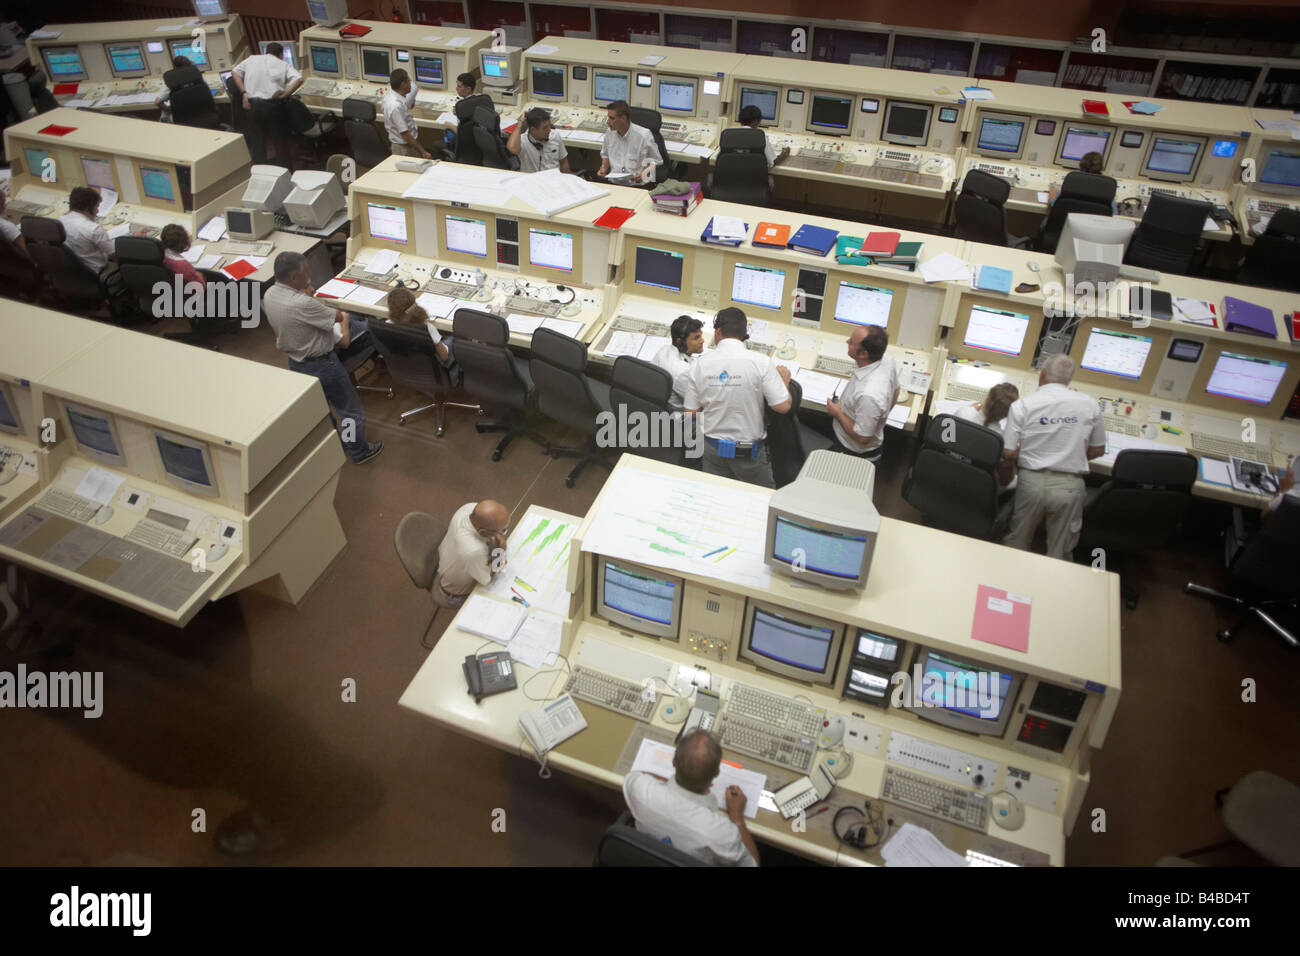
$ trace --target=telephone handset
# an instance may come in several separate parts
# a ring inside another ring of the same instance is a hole
[[[587,727],[587,723],[577,705],[569,694],[565,694],[533,713],[520,715],[518,724],[540,758],[554,747]]]

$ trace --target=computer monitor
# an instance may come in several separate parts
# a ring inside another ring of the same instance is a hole
[[[592,69],[592,92],[591,96],[593,103],[602,104],[629,99],[630,76],[627,72],[598,69]]]
[[[1055,164],[1065,168],[1078,169],[1080,162],[1086,154],[1095,152],[1102,156],[1104,166],[1107,158],[1109,146],[1113,131],[1111,128],[1068,123],[1063,128],[1054,160]]]
[[[275,230],[275,218],[273,214],[264,210],[239,207],[233,207],[225,209],[225,219],[228,234],[232,239],[258,241]]]
[[[882,140],[889,143],[922,147],[927,144],[932,112],[932,105],[900,101],[889,101],[886,107],[881,135]]]
[[[648,636],[678,640],[685,583],[682,578],[619,559],[601,556],[596,559],[596,610],[599,615],[614,624]]]
[[[122,78],[132,78],[148,75],[150,71],[145,59],[143,50],[139,42],[118,42],[105,44],[104,48],[113,77]]]
[[[82,156],[81,163],[86,185],[98,189],[116,189],[115,181],[111,161],[106,159]]]
[[[781,270],[769,267],[737,263],[734,268],[731,295],[732,301],[754,305],[773,310],[781,309],[783,302],[785,278],[786,273]]]
[[[142,187],[145,197],[169,203],[175,203],[176,199],[171,169],[141,164],[139,170]]]
[[[300,170],[292,175],[293,187],[284,200],[284,211],[295,225],[312,229],[320,229],[330,223],[347,205],[338,176],[330,171]]]
[[[21,424],[10,384],[6,382],[0,381],[0,432],[12,434],[22,434]]]
[[[534,266],[571,272],[573,268],[574,252],[574,238],[573,233],[529,228],[529,263]]]
[[[335,26],[348,18],[348,5],[347,0],[307,0],[308,15],[314,24],[320,26]]]
[[[834,320],[856,325],[872,325],[887,327],[891,310],[893,291],[855,282],[840,281],[834,312]]]
[[[339,47],[335,44],[318,43],[313,42],[308,44],[308,50],[311,72],[318,75],[336,77],[341,76]]]
[[[273,42],[279,42],[282,48],[282,54],[281,58],[290,66],[296,68],[296,47],[294,41],[290,40],[284,40],[274,41],[264,40],[260,42],[260,51],[263,55],[267,53],[267,47]]]
[[[412,70],[416,84],[428,86],[443,87],[445,83],[444,64],[444,58],[440,55],[432,53],[413,51],[411,58]]]
[[[917,650],[916,664],[921,676],[921,687],[912,687],[912,693],[905,695],[903,707],[921,718],[951,729],[978,735],[1000,736],[1005,732],[1024,676],[971,659],[960,658],[944,652],[922,647]]]
[[[284,200],[293,188],[291,171],[284,167],[266,164],[258,164],[250,167],[250,177],[241,200],[241,207],[264,210],[273,213],[277,212],[284,206]]]
[[[209,69],[209,62],[206,50],[206,46],[201,48],[191,39],[175,39],[167,41],[172,57],[183,56],[190,60],[195,67],[202,71]]]
[[[1152,337],[1137,334],[1093,327],[1090,332],[1080,364],[1081,369],[1109,374],[1131,381],[1136,381],[1140,379],[1153,343]]]
[[[362,46],[360,50],[361,58],[361,70],[363,78],[371,81],[388,82],[391,76],[391,49],[384,47],[372,47]]]
[[[810,615],[758,601],[750,601],[747,607],[738,653],[738,657],[776,675],[798,681],[829,686],[833,684],[845,632],[844,623]]]
[[[191,494],[208,497],[217,497],[219,490],[208,443],[164,430],[155,429],[151,432],[159,455],[163,479],[178,489]]]
[[[382,203],[368,202],[367,207],[368,227],[371,238],[402,244],[406,244],[408,240],[406,210],[401,207]]]
[[[531,67],[531,88],[534,96],[558,100],[563,100],[566,94],[566,69],[564,65],[545,63],[533,63]]]
[[[812,93],[806,124],[806,129],[810,132],[831,135],[846,135],[851,127],[853,99],[851,96],[823,93]]]
[[[228,17],[227,0],[193,0],[194,10],[199,20],[206,21],[216,21],[223,20]]]
[[[1021,354],[1029,324],[1029,315],[976,305],[971,307],[966,330],[962,345],[1017,357]]]
[[[476,256],[487,256],[487,225],[485,220],[447,214],[445,218],[446,246],[448,250]]]
[[[796,562],[803,561],[803,573],[811,572],[854,583],[861,578],[870,542],[867,534],[839,529],[829,529],[812,524],[805,520],[797,520],[777,515],[772,555],[775,560],[793,569]]]
[[[111,414],[91,407],[64,401],[63,406],[70,431],[80,453],[86,457],[103,464],[125,467],[126,461],[116,423]]]
[[[1074,276],[1074,284],[1110,282],[1117,278],[1127,247],[1137,223],[1130,219],[1081,213],[1069,213],[1060,235],[1054,258],[1066,276]]]
[[[50,177],[47,182],[56,183],[60,181],[57,174],[57,164],[53,162],[45,163],[51,158],[50,153],[46,150],[28,147],[23,147],[23,152],[28,174],[45,180],[47,170]]]
[[[1204,138],[1177,137],[1156,135],[1152,137],[1152,141],[1140,172],[1142,176],[1153,180],[1173,182],[1187,182],[1194,178],[1200,158],[1207,142]]]
[[[87,76],[83,60],[77,47],[46,47],[41,50],[49,79],[54,83],[85,80]]]
[[[773,88],[754,86],[741,86],[739,93],[739,104],[737,114],[739,118],[739,111],[748,106],[756,106],[761,113],[761,126],[776,126],[781,90]]]
[[[512,89],[519,84],[522,49],[514,47],[501,47],[503,48],[481,50],[479,55],[481,79],[484,87]]]
[[[1271,404],[1278,388],[1287,371],[1288,362],[1223,350],[1217,359],[1206,386],[1207,394],[1226,397],[1261,406]]]
[[[1277,194],[1293,194],[1300,193],[1300,149],[1274,149],[1269,152],[1258,175],[1254,188],[1262,192]]]
[[[681,77],[667,77],[661,76],[659,80],[658,97],[658,107],[660,111],[678,115],[693,115],[696,107],[697,82],[693,79]]]
[[[635,256],[634,283],[651,286],[678,293],[682,290],[684,258],[682,253],[637,245]]]
[[[1023,148],[1028,119],[1022,116],[984,112],[981,117],[976,139],[975,152],[982,155],[1007,159],[1019,159]]]

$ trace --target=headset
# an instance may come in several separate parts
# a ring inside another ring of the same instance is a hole
[[[864,801],[865,811],[852,804],[844,806],[837,811],[832,821],[832,831],[838,842],[861,851],[875,848],[881,841],[884,829],[881,810],[879,806],[874,807],[869,799]],[[843,831],[841,827],[841,820],[846,814],[850,815]],[[852,814],[856,815],[862,819],[854,821]]]

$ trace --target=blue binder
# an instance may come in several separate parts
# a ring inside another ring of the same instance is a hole
[[[788,248],[818,256],[825,256],[836,244],[839,233],[835,230],[805,224],[792,236],[788,243]]]
[[[713,235],[713,220],[712,217],[702,233],[700,238],[703,241],[711,244],[732,247],[739,247],[744,240],[740,239],[718,238]],[[749,227],[749,223],[743,223],[747,236]]]

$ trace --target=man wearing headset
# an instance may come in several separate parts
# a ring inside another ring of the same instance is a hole
[[[553,132],[550,113],[542,108],[532,108],[522,115],[510,133],[507,143],[507,149],[519,157],[521,172],[538,172],[557,168],[563,173],[570,173],[567,150],[560,136]]]
[[[669,373],[674,380],[670,403],[675,410],[681,410],[685,389],[684,375],[689,371],[692,358],[704,352],[703,322],[688,315],[682,315],[673,321],[670,330],[670,342],[662,346],[653,356],[652,362]]]

